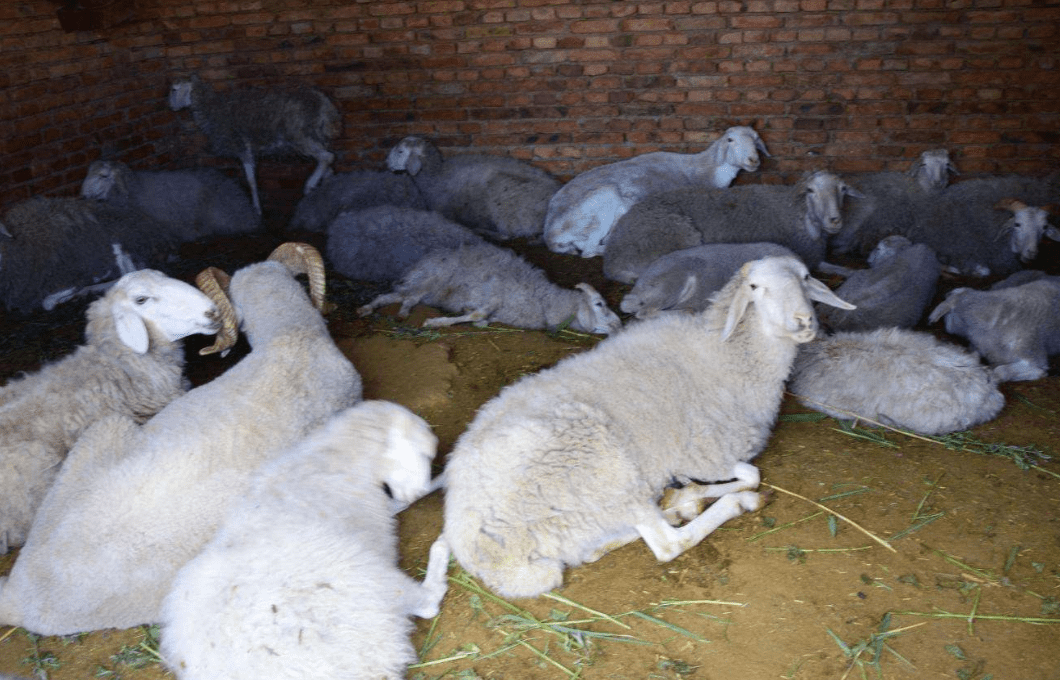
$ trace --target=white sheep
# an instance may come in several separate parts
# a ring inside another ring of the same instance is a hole
[[[794,185],[742,185],[724,189],[681,189],[648,197],[635,205],[619,219],[608,239],[604,253],[604,273],[607,278],[626,283],[633,282],[650,263],[666,253],[707,243],[738,243],[771,242],[784,246],[796,253],[811,270],[816,269],[825,256],[828,236],[842,228],[842,208],[845,197],[861,198],[861,194],[832,172],[819,171],[805,176]]]
[[[236,315],[252,349],[250,353],[219,377],[178,397],[142,426],[128,417],[109,417],[90,427],[74,446],[40,508],[9,576],[0,580],[0,621],[44,634],[65,634],[111,627],[122,628],[158,621],[159,606],[176,572],[210,540],[231,504],[245,492],[252,471],[361,398],[359,374],[332,341],[321,313],[323,270],[310,270],[313,303],[293,275],[305,265],[288,265],[274,259],[242,268],[230,280],[231,307],[218,301],[226,324]],[[313,256],[309,247],[282,246],[278,258],[293,250]]]
[[[603,254],[607,237],[619,219],[636,203],[652,195],[682,188],[724,188],[730,185],[740,170],[754,172],[760,165],[760,153],[769,156],[764,143],[751,127],[738,126],[729,128],[704,151],[694,154],[666,152],[653,152],[597,167],[576,175],[555,194],[549,203],[544,232],[546,244],[553,252],[577,254],[587,258]]]
[[[520,160],[502,156],[478,154],[461,154],[444,158],[435,145],[422,137],[410,136],[401,140],[387,155],[387,168],[393,172],[406,172],[411,175],[425,198],[429,208],[488,237],[503,240],[519,237],[538,238],[543,230],[548,202],[562,184],[545,171]]]
[[[171,229],[178,240],[188,242],[209,236],[241,234],[261,228],[261,221],[246,193],[236,182],[215,169],[210,168],[164,171],[135,171],[122,162],[101,160],[91,163],[81,186],[81,196],[86,199],[105,201],[112,204],[135,208]]]
[[[193,77],[172,82],[169,98],[170,108],[175,111],[191,108],[195,123],[208,138],[213,154],[240,159],[250,189],[253,205],[257,213],[261,215],[261,205],[255,175],[255,156],[294,152],[314,159],[318,163],[303,187],[307,194],[323,179],[335,157],[327,148],[341,130],[341,117],[335,105],[320,91],[306,86],[291,90],[247,88],[218,93],[194,74]]]
[[[931,202],[947,187],[950,174],[958,174],[945,148],[924,151],[905,173],[889,171],[859,174],[849,178],[863,195],[861,200],[850,203],[844,211],[843,228],[829,239],[829,250],[835,253],[849,253],[863,257],[868,255],[881,240],[890,235],[907,235],[911,233]]]
[[[330,422],[254,473],[250,486],[201,553],[179,570],[161,608],[160,654],[179,680],[341,678],[401,678],[417,656],[410,639],[413,628],[409,615],[434,618],[447,588],[447,555],[440,549],[432,550],[424,583],[416,582],[398,568],[397,525],[384,484],[395,498],[411,502],[427,492],[437,440],[426,423],[403,407],[384,401],[367,401],[337,414]]]
[[[38,372],[15,379],[0,389],[0,554],[24,541],[35,512],[72,445],[91,424],[109,415],[124,415],[141,424],[187,390],[183,379],[184,355],[181,339],[196,333],[215,334],[221,326],[214,303],[194,287],[153,270],[140,270],[121,277],[104,296],[90,304],[86,312],[85,343],[63,359],[42,367]]]
[[[327,230],[326,254],[334,270],[348,278],[365,281],[396,282],[411,266],[432,250],[484,243],[484,239],[466,227],[456,223],[436,212],[388,205],[382,205],[362,210],[342,213],[332,221]]]
[[[41,308],[48,310],[74,297],[99,291],[123,275],[151,265],[171,252],[178,242],[167,228],[135,209],[71,197],[34,197],[8,207],[0,227],[0,300],[10,311],[27,312]]]
[[[846,306],[795,257],[776,257],[748,262],[720,292],[707,310],[695,315],[663,315],[641,322],[548,369],[522,378],[484,405],[455,445],[445,468],[446,494],[441,545],[449,548],[463,567],[503,597],[532,597],[561,585],[563,567],[582,564],[641,536],[659,561],[668,561],[693,546],[727,520],[759,507],[759,471],[748,462],[763,449],[774,425],[797,345],[812,340],[818,328],[810,299]],[[728,483],[704,485],[702,495],[720,499],[686,526],[673,528],[657,504],[665,488],[674,482],[734,480]]]
[[[888,327],[912,328],[919,323],[934,296],[942,268],[934,251],[926,244],[914,244],[904,236],[896,235],[883,238],[869,257],[870,268],[853,271],[835,291],[839,297],[857,306],[856,310],[851,311],[820,307],[817,316],[822,324],[833,331],[854,331]]]
[[[976,353],[939,340],[927,333],[897,328],[879,328],[871,331],[843,332],[802,345],[794,362],[789,389],[804,405],[842,420],[869,419],[878,423],[927,435],[938,435],[966,429],[997,417],[1005,402],[993,374]]]
[[[994,374],[999,382],[1040,379],[1048,374],[1050,356],[1060,353],[1060,284],[1048,277],[1027,283],[988,291],[981,291],[963,287],[952,290],[930,314],[929,323],[945,318],[946,332],[962,337],[994,367]]]
[[[662,311],[702,311],[709,305],[711,297],[726,284],[745,262],[770,256],[795,255],[791,250],[773,243],[719,244],[713,243],[667,253],[650,264],[637,279],[636,283],[620,302],[622,312],[633,313],[640,319],[649,318]]]
[[[487,243],[431,251],[408,270],[392,292],[381,295],[357,310],[362,317],[381,306],[401,302],[399,316],[406,317],[413,306],[421,303],[463,314],[459,316],[430,318],[423,323],[424,327],[437,327],[469,322],[481,327],[493,322],[532,329],[555,329],[569,323],[571,328],[591,333],[608,334],[621,329],[621,321],[608,307],[602,296],[587,283],[578,283],[575,290],[562,288],[550,282],[545,273],[512,251]]]
[[[324,232],[336,217],[345,212],[354,212],[381,205],[427,210],[427,204],[413,180],[407,175],[400,175],[384,171],[361,170],[334,174],[328,177],[299,201],[289,224],[288,229]]]

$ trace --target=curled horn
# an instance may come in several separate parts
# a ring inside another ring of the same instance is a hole
[[[217,334],[214,344],[199,351],[200,356],[221,352],[223,357],[238,340],[238,321],[235,310],[229,299],[227,294],[230,278],[227,273],[215,267],[208,267],[196,276],[195,283],[202,292],[214,302],[222,323],[222,328]]]
[[[289,242],[281,245],[272,252],[268,259],[280,262],[295,274],[307,274],[309,281],[310,297],[315,307],[320,311],[324,311],[326,289],[324,264],[320,252],[310,244],[295,242]]]

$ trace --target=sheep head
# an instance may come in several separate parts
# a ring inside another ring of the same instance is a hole
[[[817,171],[802,179],[799,184],[797,194],[804,203],[803,226],[814,240],[822,238],[823,233],[832,234],[838,233],[842,228],[842,205],[845,197],[864,198],[862,194],[834,174],[826,171]]]
[[[770,157],[766,146],[756,131],[750,127],[742,126],[735,126],[727,129],[720,138],[711,145],[711,160],[714,165],[728,165],[749,172],[756,171],[760,165],[760,154]]]
[[[90,165],[81,186],[81,196],[86,199],[105,200],[113,196],[127,196],[129,192],[128,185],[130,171],[124,164],[113,161],[97,160]]]
[[[127,346],[139,354],[147,353],[150,343],[150,329],[155,329],[166,341],[172,342],[194,334],[210,334],[218,332],[221,325],[215,303],[206,295],[187,283],[168,277],[158,271],[146,269],[129,273],[118,280],[97,304],[110,311],[118,338]]]
[[[1016,199],[1008,198],[998,202],[994,207],[999,210],[1008,210],[1014,215],[1004,223],[998,235],[998,239],[1009,233],[1009,247],[1024,263],[1034,260],[1037,256],[1039,244],[1043,236],[1060,241],[1060,231],[1048,224],[1049,213],[1056,211],[1054,206],[1033,207]]]
[[[804,343],[814,339],[818,329],[818,323],[811,300],[818,301],[841,309],[852,310],[855,306],[840,299],[823,283],[811,277],[807,268],[797,257],[779,256],[755,260],[744,264],[729,285],[737,287],[728,308],[721,339],[728,340],[753,303],[759,324],[758,332],[770,337],[786,338],[798,343]]]
[[[584,294],[584,298],[579,302],[572,325],[579,330],[591,333],[608,334],[618,331],[621,327],[621,320],[608,306],[602,295],[587,283],[578,283],[575,288]]]
[[[403,171],[412,176],[418,175],[422,170],[432,168],[442,163],[442,155],[431,142],[421,137],[415,136],[408,136],[401,140],[388,154],[386,162],[388,170],[392,172],[399,172]]]
[[[941,189],[948,185],[949,174],[959,174],[952,162],[946,149],[925,150],[908,171],[908,175],[916,180],[921,189],[925,191],[933,191]]]

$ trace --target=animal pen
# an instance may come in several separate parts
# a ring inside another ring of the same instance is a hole
[[[1060,170],[1060,4],[1041,0],[729,0],[646,2],[558,0],[80,0],[15,0],[0,4],[0,223],[10,207],[33,198],[74,198],[94,161],[117,161],[138,172],[211,168],[248,189],[243,161],[217,152],[189,109],[172,111],[167,100],[172,82],[195,75],[222,96],[247,88],[311,89],[324,94],[338,112],[327,173],[314,158],[290,151],[254,157],[262,226],[185,242],[168,241],[151,266],[188,283],[207,265],[232,272],[263,259],[281,242],[305,241],[326,252],[328,232],[291,225],[307,183],[362,171],[385,171],[387,153],[409,134],[428,138],[448,158],[471,153],[515,158],[566,182],[587,170],[654,152],[699,153],[733,125],[754,128],[768,150],[757,170],[737,173],[733,185],[794,184],[806,174],[825,169],[857,188],[858,174],[906,170],[926,150],[945,149],[959,172],[950,183],[1014,173],[1057,187]],[[639,539],[564,571],[562,587],[529,599],[502,599],[454,560],[448,569],[449,589],[436,618],[415,619],[408,678],[659,678],[938,678],[1050,680],[1060,677],[1060,376],[1054,355],[1043,378],[999,383],[1006,403],[997,416],[968,430],[924,437],[863,418],[835,419],[785,393],[770,440],[756,458],[764,507],[733,519],[670,562],[661,563]],[[362,317],[356,310],[393,286],[336,272],[328,262],[326,319],[332,340],[361,375],[364,398],[395,401],[424,419],[438,436],[436,475],[481,407],[509,385],[608,340],[564,325],[540,331],[501,325],[422,328],[423,320],[453,313],[419,305],[404,319],[392,305]],[[160,657],[158,623],[45,637],[0,621],[0,676],[64,679],[175,677]],[[46,310],[0,309],[0,381],[66,356],[83,341],[85,296]],[[593,286],[616,313],[632,286],[605,278],[602,258],[551,252],[539,238],[503,241],[560,287]],[[444,489],[415,502],[398,515],[400,567],[419,582],[443,525]],[[186,373],[193,388],[208,384],[248,356],[245,342],[225,356],[198,356],[213,338],[194,336],[185,340]],[[959,287],[987,289],[1002,277],[943,272],[928,312]],[[1060,275],[1060,245],[1047,238],[1025,268]],[[924,315],[914,329],[963,347],[968,343]],[[15,236],[0,235],[0,294],[5,283]],[[0,558],[0,576],[10,574],[20,555],[16,546]],[[835,291],[843,277],[817,271],[813,274]],[[842,253],[834,263],[862,269],[863,259]],[[40,268],[68,267],[44,254]]]

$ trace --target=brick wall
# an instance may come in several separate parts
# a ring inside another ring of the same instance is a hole
[[[564,178],[594,165],[657,149],[698,152],[730,124],[753,124],[774,154],[760,178],[777,182],[823,164],[842,172],[903,167],[924,148],[947,147],[965,173],[992,171],[1045,172],[1060,162],[1060,5],[1049,0],[727,0],[628,3],[561,0],[136,0],[132,20],[108,29],[66,33],[60,28],[52,0],[8,0],[0,5],[0,205],[37,193],[74,193],[89,162],[101,156],[119,158],[139,167],[170,167],[210,161],[235,173],[235,163],[208,159],[187,112],[170,113],[165,101],[170,75],[196,71],[222,89],[241,84],[309,82],[331,94],[343,113],[345,131],[339,143],[340,169],[379,165],[387,148],[408,132],[434,135],[444,148],[472,147],[537,162]],[[269,171],[307,175],[312,164],[268,165]]]

